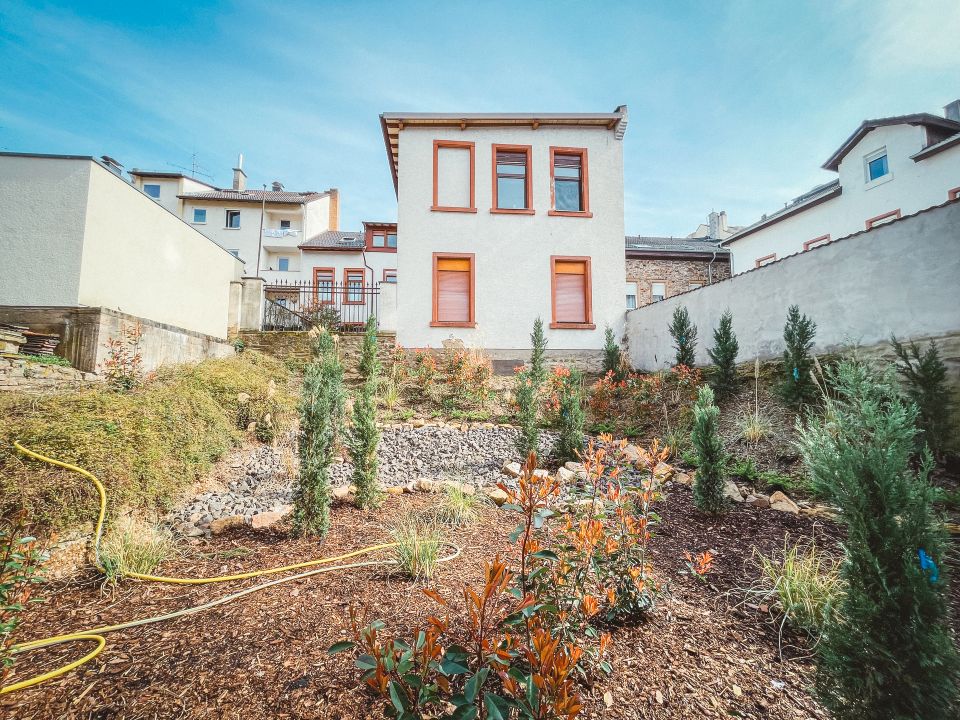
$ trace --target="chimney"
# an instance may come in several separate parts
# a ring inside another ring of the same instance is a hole
[[[283,184],[279,181],[273,181],[272,186],[272,192],[283,192],[284,188]]]
[[[949,120],[960,122],[960,98],[944,106],[944,117]]]
[[[721,211],[719,215],[719,228],[720,232],[724,234],[728,232],[728,228],[727,215],[725,211]]]
[[[237,167],[233,168],[233,189],[237,191],[245,191],[246,187],[246,174],[243,170],[243,156],[241,152],[238,156]]]
[[[711,212],[708,217],[709,229],[709,238],[717,238],[720,224],[720,218],[719,214],[715,212]]]

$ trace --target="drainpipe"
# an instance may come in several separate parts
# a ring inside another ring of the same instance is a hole
[[[712,283],[712,266],[715,260],[717,253],[717,247],[715,246],[711,259],[708,264],[708,285]]]
[[[256,275],[258,278],[260,274],[262,247],[262,235],[265,210],[265,202],[266,184],[263,184],[262,206],[261,210],[260,227],[258,241],[257,268]]]
[[[361,250],[361,252],[363,263],[366,269],[370,271],[371,283],[370,287],[371,289],[371,299],[373,296],[373,285],[375,281],[374,276],[374,271],[372,267],[367,263],[365,248],[365,240],[366,236],[364,232],[364,249]],[[373,314],[376,315],[379,311],[378,306]]]

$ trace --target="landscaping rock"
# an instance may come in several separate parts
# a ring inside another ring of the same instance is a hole
[[[515,478],[519,478],[521,474],[521,464],[517,462],[506,461],[501,468],[502,473]]]
[[[761,494],[749,494],[746,499],[746,503],[758,509],[766,509],[770,507],[770,500],[769,496]]]
[[[573,483],[576,479],[576,473],[570,470],[565,467],[560,467],[557,472],[557,478],[562,482],[566,484]]]
[[[625,459],[631,463],[636,463],[641,460],[641,456],[637,447],[633,444],[627,444],[624,448],[623,452]]]
[[[269,512],[256,513],[251,518],[251,527],[256,530],[269,528],[281,522],[284,516],[279,512],[273,511],[267,511]]]
[[[655,467],[653,473],[654,476],[657,480],[664,481],[668,480],[674,473],[674,468],[670,465],[660,461]]]
[[[769,497],[770,505],[770,509],[793,514],[797,514],[801,511],[797,504],[781,491],[776,491]]]
[[[549,471],[543,468],[538,468],[533,470],[533,476],[543,478],[549,477],[550,474]]]
[[[499,488],[488,488],[485,492],[488,498],[494,502],[498,506],[502,506],[508,501],[509,497],[506,492]]]
[[[744,502],[744,498],[739,488],[734,482],[727,480],[724,486],[724,496],[738,503]]]
[[[212,534],[217,535],[221,534],[231,529],[244,526],[246,522],[245,515],[238,514],[227,517],[214,520],[209,524],[209,529]]]
[[[422,418],[413,419],[411,424],[413,428],[423,428],[426,424],[426,420]]]
[[[421,492],[431,493],[438,492],[442,489],[442,485],[439,483],[429,479],[421,478],[416,481],[416,489]]]
[[[332,496],[334,499],[344,501],[348,499],[351,494],[350,486],[337,486],[332,489]]]
[[[385,492],[390,495],[400,495],[404,494],[405,490],[404,486],[388,486],[385,488]]]
[[[677,483],[683,485],[688,486],[692,486],[693,482],[693,475],[682,472],[678,472],[673,475],[672,480]]]

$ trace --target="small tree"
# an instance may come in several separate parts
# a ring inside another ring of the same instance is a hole
[[[719,326],[714,331],[714,347],[707,350],[715,368],[711,384],[716,394],[722,396],[732,393],[736,388],[737,383],[736,372],[736,361],[739,348],[738,341],[732,327],[732,313],[728,310],[722,314]]]
[[[917,344],[911,341],[908,347],[903,345],[893,336],[891,342],[898,359],[897,370],[905,383],[906,396],[918,407],[918,426],[922,433],[922,441],[925,441],[936,458],[942,459],[951,426],[951,406],[949,390],[946,385],[947,369],[940,356],[939,349],[935,341],[931,341],[926,350],[922,352]]]
[[[559,404],[559,417],[560,421],[559,436],[556,448],[556,455],[560,461],[577,460],[584,447],[584,434],[585,412],[583,406],[584,397],[582,372],[576,369],[569,369],[562,373],[562,381],[560,385]]]
[[[538,453],[539,428],[537,423],[538,417],[539,396],[538,387],[532,377],[532,372],[520,368],[516,373],[515,380],[514,396],[518,407],[519,434],[515,441],[515,446],[521,458],[526,458],[531,452]]]
[[[692,443],[697,456],[698,465],[693,488],[693,498],[695,506],[700,510],[711,513],[721,513],[726,507],[724,470],[727,459],[719,433],[719,410],[714,401],[714,393],[709,386],[701,386],[694,409],[694,423],[691,435]]]
[[[917,408],[900,398],[891,369],[880,375],[861,361],[844,359],[826,377],[829,393],[825,415],[811,413],[800,433],[799,448],[816,490],[840,510],[840,519],[847,529],[841,573],[847,588],[817,647],[817,690],[824,704],[838,720],[909,719],[938,720],[957,717],[960,665],[948,627],[943,523],[934,511],[935,492],[928,479],[932,463],[928,452],[917,470],[911,465],[915,446]]]
[[[357,506],[364,509],[375,507],[379,502],[381,493],[377,478],[378,462],[377,453],[380,437],[380,432],[377,426],[377,399],[376,394],[380,365],[377,355],[377,325],[375,317],[372,316],[367,320],[359,367],[363,380],[360,390],[356,395],[353,409],[352,424],[348,439],[348,446],[353,466],[352,480],[357,489],[355,500]]]
[[[343,371],[336,354],[332,337],[324,330],[313,341],[314,361],[306,367],[300,405],[300,425],[299,444],[300,466],[299,481],[294,493],[293,531],[299,535],[323,535],[329,530],[329,506],[330,502],[329,467],[332,461],[339,430],[344,418],[345,392],[343,386]]]
[[[797,305],[791,305],[788,311],[787,321],[784,328],[784,337],[786,348],[783,354],[785,377],[780,389],[781,396],[787,403],[797,407],[812,400],[816,395],[816,385],[811,375],[813,360],[810,354],[816,330],[816,323],[805,315],[801,315]]]
[[[544,334],[542,319],[538,316],[535,321],[531,335],[531,341],[532,349],[530,361],[530,377],[538,387],[546,380],[547,374],[545,366],[545,354],[548,342]]]
[[[695,361],[697,334],[697,329],[690,320],[688,311],[685,306],[679,306],[674,311],[671,322],[668,328],[670,333],[674,340],[674,347],[676,351],[676,360],[675,365],[681,365],[693,368]]]
[[[623,380],[623,365],[622,352],[618,343],[617,343],[613,329],[607,326],[605,330],[605,339],[603,365],[603,370],[604,376],[611,371],[616,380]]]

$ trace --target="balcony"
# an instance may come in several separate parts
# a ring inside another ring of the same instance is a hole
[[[299,245],[301,241],[302,230],[297,229],[275,228],[263,228],[263,239],[262,247],[268,251],[289,251]]]
[[[301,231],[293,229],[287,229],[263,228],[263,236],[271,238],[281,238],[290,237],[299,238]]]

